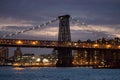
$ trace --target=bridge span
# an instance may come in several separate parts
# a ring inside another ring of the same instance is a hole
[[[85,55],[87,55],[83,52],[87,51],[88,59],[88,61],[89,63],[92,58],[93,60],[93,57],[97,58],[96,55],[98,52],[99,54],[97,55],[100,55],[99,57],[100,57],[99,59],[101,59],[101,57],[100,56],[101,56],[104,55],[105,57],[106,58],[102,58],[104,59],[110,61],[108,60],[113,61],[115,60],[116,61],[116,65],[120,60],[120,58],[115,58],[113,59],[114,54],[115,56],[115,57],[119,55],[120,51],[120,43],[116,43],[112,42],[106,43],[108,42],[103,43],[94,41],[90,42],[84,41],[83,42],[81,41],[75,42],[71,41],[70,25],[69,23],[70,15],[61,15],[63,16],[58,16],[58,18],[55,18],[55,19],[34,27],[30,28],[20,31],[18,31],[18,32],[5,35],[3,35],[0,39],[0,47],[27,47],[31,48],[32,47],[49,48],[55,48],[53,49],[57,50],[57,54],[58,60],[56,64],[57,67],[69,67],[73,66],[73,61],[72,50],[75,50],[81,53],[81,52]],[[16,35],[32,30],[38,29],[44,26],[48,26],[47,25],[52,23],[56,21],[59,20],[59,26],[58,37],[58,41],[42,40],[34,40],[18,39],[4,39],[7,37],[11,37],[15,35]],[[111,59],[107,58],[107,57],[109,55],[113,55],[113,56],[109,58]],[[89,31],[88,29],[87,31]],[[101,60],[98,60],[100,61],[101,61]]]
[[[116,45],[109,44],[107,44],[92,42],[93,43],[85,42],[79,42],[65,41],[56,41],[42,40],[30,40],[20,39],[22,40],[18,39],[0,39],[0,46],[15,47],[34,47],[49,48],[63,48],[78,49],[96,49],[94,50],[101,49],[109,49],[116,50],[120,50],[120,45],[118,44],[119,45],[114,44]]]

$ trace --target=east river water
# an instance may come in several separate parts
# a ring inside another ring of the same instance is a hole
[[[64,68],[48,67],[27,67],[23,68],[17,67],[7,67],[3,66],[5,67],[0,67],[0,80],[120,80],[120,69],[100,69],[84,68],[76,67],[68,68],[70,67]]]

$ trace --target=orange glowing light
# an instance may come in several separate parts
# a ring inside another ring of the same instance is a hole
[[[110,48],[112,46],[109,44],[105,46],[107,47],[105,48]]]
[[[17,44],[22,44],[24,43],[20,40],[15,43]]]
[[[33,45],[37,45],[39,43],[37,41],[33,41],[32,44]]]
[[[94,49],[95,48],[98,48],[99,46],[99,44],[93,44]]]
[[[24,70],[24,68],[19,67],[15,67],[12,69],[17,70]]]
[[[118,47],[120,50],[120,45]]]

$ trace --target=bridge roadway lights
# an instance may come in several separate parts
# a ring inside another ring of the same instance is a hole
[[[69,43],[71,41],[70,26],[69,21],[70,15],[65,15],[57,17],[59,18],[59,27],[58,40],[59,42],[63,41],[64,42],[68,41]],[[56,64],[56,67],[72,67],[73,66],[72,63],[72,50],[69,48],[59,48],[58,50],[57,48],[58,54],[58,60]]]

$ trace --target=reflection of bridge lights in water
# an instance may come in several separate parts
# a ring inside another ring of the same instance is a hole
[[[16,67],[14,68],[12,69],[14,70],[24,70],[24,68]]]

